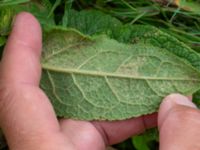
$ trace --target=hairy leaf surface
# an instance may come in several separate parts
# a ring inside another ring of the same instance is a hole
[[[157,47],[149,42],[141,41],[134,44],[123,44],[104,35],[92,37],[85,36],[75,30],[54,29],[48,32],[45,36],[42,64],[43,64],[43,75],[41,83],[41,86],[52,101],[53,104],[58,116],[70,117],[79,119],[92,120],[120,120],[138,116],[151,113],[156,111],[163,97],[171,93],[177,92],[188,95],[192,94],[200,88],[200,73],[189,64],[164,48]]]

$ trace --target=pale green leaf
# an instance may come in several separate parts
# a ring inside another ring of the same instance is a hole
[[[44,42],[43,57],[42,61],[43,71],[41,86],[50,98],[58,116],[89,120],[120,120],[151,113],[157,110],[162,99],[168,94],[176,92],[188,95],[192,94],[200,88],[200,73],[189,64],[164,48],[157,47],[149,42],[141,41],[134,44],[124,44],[109,38],[106,36],[87,37],[74,30],[55,29],[46,33]]]

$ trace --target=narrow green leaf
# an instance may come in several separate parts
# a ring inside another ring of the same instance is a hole
[[[184,60],[180,58],[164,48],[161,48],[149,42],[141,41],[134,44],[124,44],[104,36],[88,37],[74,30],[54,29],[45,34],[42,64],[43,68],[43,74],[41,86],[52,101],[58,116],[70,117],[79,119],[92,120],[120,120],[138,116],[151,113],[156,111],[162,99],[168,94],[176,92],[188,95],[192,94],[200,88],[200,73]]]
[[[65,9],[64,14],[62,20],[62,26],[66,27],[68,25],[69,15],[69,14],[71,10],[72,4],[74,0],[67,0],[65,3]]]
[[[48,18],[52,16],[55,9],[60,5],[62,1],[60,0],[56,0],[49,13],[47,18]]]
[[[30,0],[4,0],[0,1],[0,9],[2,7],[15,5],[23,3],[30,2]]]

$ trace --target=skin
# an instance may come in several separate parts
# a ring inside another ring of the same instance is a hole
[[[131,136],[144,132],[147,129],[158,125],[160,132],[160,149],[162,150],[169,149],[176,150],[200,149],[198,138],[200,135],[200,113],[192,103],[185,97],[178,94],[174,94],[167,97],[160,106],[157,124],[157,114],[148,115],[123,121],[101,122],[96,121],[92,122],[82,121],[67,119],[58,120],[48,99],[44,92],[39,88],[39,84],[41,73],[40,59],[42,43],[41,29],[39,23],[31,14],[23,12],[16,16],[14,22],[12,31],[4,51],[0,69],[0,125],[5,135],[11,150],[56,150],[80,150],[86,150],[90,149],[97,150],[103,150],[106,146],[118,143],[126,139]]]

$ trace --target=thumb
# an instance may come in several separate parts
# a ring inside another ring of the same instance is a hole
[[[192,150],[200,149],[200,141],[199,136],[200,138],[200,112],[196,107],[188,98],[183,96],[179,94],[174,94],[167,96],[163,101],[160,107],[158,117],[158,125],[160,133],[160,150],[183,150],[194,149]]]

